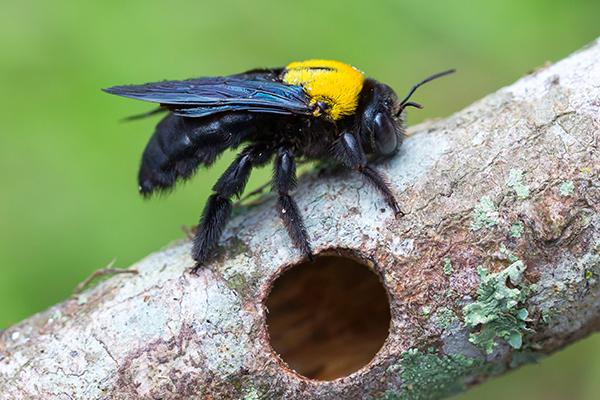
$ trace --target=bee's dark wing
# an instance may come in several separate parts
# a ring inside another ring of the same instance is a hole
[[[279,114],[300,114],[307,115],[312,113],[309,97],[300,86],[289,85],[256,75],[250,79],[246,76],[239,75],[228,77],[202,78],[180,81],[166,81],[139,85],[117,86],[103,90],[109,93],[150,102],[158,103],[163,107],[171,110],[174,114],[189,117],[201,117],[228,111],[244,111]]]

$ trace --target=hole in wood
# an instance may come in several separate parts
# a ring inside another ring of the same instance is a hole
[[[317,257],[314,262],[296,265],[287,270],[276,280],[266,301],[267,313],[267,327],[272,348],[289,367],[304,377],[317,380],[331,380],[351,374],[369,363],[382,346],[389,332],[390,314],[388,297],[385,289],[378,277],[369,267],[351,258],[327,255]]]

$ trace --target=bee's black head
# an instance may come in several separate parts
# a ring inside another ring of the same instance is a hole
[[[392,88],[387,85],[371,79],[366,79],[360,96],[358,111],[359,116],[357,122],[358,133],[366,153],[378,156],[386,156],[395,153],[399,148],[404,138],[405,122],[403,111],[407,107],[423,108],[420,104],[408,101],[417,88],[430,81],[455,71],[449,70],[431,76],[413,86],[404,99],[400,101]]]
[[[399,112],[399,101],[393,89],[387,85],[368,78],[364,83],[358,109],[359,113],[358,124],[358,133],[366,153],[381,156],[393,154],[399,147],[402,141],[405,127],[401,112]]]

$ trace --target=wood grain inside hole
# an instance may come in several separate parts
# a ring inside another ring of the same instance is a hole
[[[368,267],[352,259],[338,256],[321,256],[315,262],[302,264],[292,267],[276,280],[266,302],[267,313],[267,327],[272,348],[290,368],[305,377],[318,380],[331,380],[351,374],[369,363],[383,344],[388,334],[390,317],[388,297],[380,280]]]

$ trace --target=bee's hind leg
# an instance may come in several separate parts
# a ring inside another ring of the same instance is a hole
[[[284,148],[280,148],[276,157],[273,178],[273,187],[278,193],[278,205],[280,217],[282,220],[294,245],[311,261],[314,259],[307,232],[303,220],[296,203],[289,193],[296,187],[296,164],[293,156],[290,151]]]
[[[191,272],[195,273],[206,262],[217,243],[230,216],[232,207],[231,197],[240,195],[247,182],[253,167],[264,165],[273,154],[263,144],[255,144],[247,147],[240,153],[215,184],[213,188],[214,193],[209,198],[204,209],[194,240],[192,251],[192,257],[197,263]]]
[[[372,185],[382,194],[386,202],[393,211],[397,219],[404,215],[399,206],[396,199],[389,186],[389,184],[381,174],[374,168],[367,164],[367,159],[365,153],[353,134],[346,132],[335,142],[334,149],[336,159],[348,167],[357,171]]]

